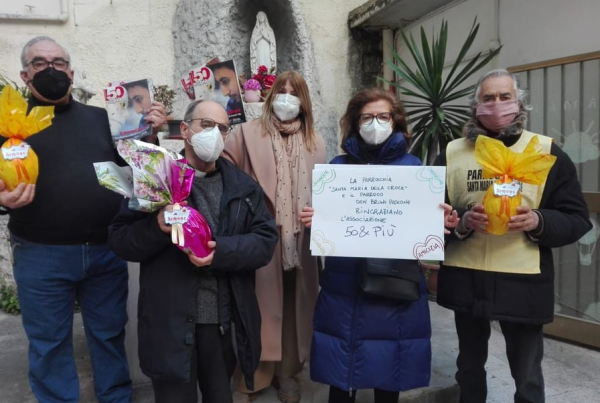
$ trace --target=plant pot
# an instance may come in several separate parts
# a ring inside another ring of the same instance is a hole
[[[244,101],[248,103],[260,102],[261,98],[260,91],[258,90],[245,90],[244,95]]]
[[[171,119],[167,121],[169,132],[168,138],[171,139],[182,139],[181,135],[180,126],[182,120],[175,119]]]
[[[421,266],[424,271],[425,276],[427,285],[427,288],[430,295],[437,295],[438,274],[440,266],[439,264],[432,262],[421,262]]]

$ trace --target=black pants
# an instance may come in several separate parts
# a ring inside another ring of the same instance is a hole
[[[191,378],[190,382],[184,382],[152,381],[155,397],[155,403],[198,403],[197,386],[201,389],[203,403],[232,403],[232,396],[230,382],[236,363],[230,330],[221,336],[219,325],[206,324],[197,324],[196,328],[195,341],[195,349],[192,359]]]
[[[352,395],[350,395],[349,391],[345,391],[337,388],[333,386],[330,386],[329,398],[328,403],[354,403],[356,395],[356,390],[352,391]],[[374,389],[374,403],[397,403],[399,398],[399,392],[393,392],[376,389]]]
[[[531,325],[499,321],[506,343],[506,353],[512,376],[515,382],[516,390],[514,397],[514,403],[544,403],[545,399],[544,388],[544,382],[541,364],[543,356],[543,342],[542,325]],[[485,365],[488,355],[488,342],[491,332],[489,320],[476,318],[469,314],[455,312],[455,320],[459,343],[456,379],[461,391],[460,403],[486,403],[487,389]]]

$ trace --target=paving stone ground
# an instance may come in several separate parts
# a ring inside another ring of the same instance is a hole
[[[600,401],[600,352],[546,338],[545,345],[544,371],[546,384],[546,403],[590,403]],[[433,334],[432,340],[433,364],[431,386],[401,394],[400,402],[405,403],[453,403],[458,401],[458,391],[454,378],[457,343],[452,312],[441,308],[432,302],[431,307]],[[27,342],[22,327],[20,317],[0,313],[0,403],[36,403],[30,391],[27,379]],[[504,352],[505,347],[503,338],[498,326],[493,326],[490,342],[490,354],[487,366],[489,391],[488,403],[505,403],[513,401],[514,387]],[[80,376],[81,403],[96,403],[93,393],[91,369],[80,315],[76,315],[74,326],[74,352]],[[311,383],[307,369],[300,376],[303,403],[326,403],[328,390],[324,385]],[[147,384],[136,385],[134,403],[152,403],[153,399],[151,387]],[[271,388],[261,393],[256,403],[278,403],[275,391]],[[373,403],[371,391],[360,391],[357,398],[358,403]]]

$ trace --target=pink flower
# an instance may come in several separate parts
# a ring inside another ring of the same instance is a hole
[[[244,85],[244,90],[260,90],[263,88],[262,87],[261,83],[257,80],[253,78],[246,81]]]

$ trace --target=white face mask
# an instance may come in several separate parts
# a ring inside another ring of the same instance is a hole
[[[299,98],[293,95],[289,94],[277,94],[273,103],[273,111],[280,121],[288,121],[294,119],[299,115],[300,109],[300,102]]]
[[[189,144],[193,147],[195,153],[203,162],[212,162],[217,160],[224,148],[224,144],[223,137],[217,126],[210,129],[205,129],[197,133],[194,132],[188,124],[188,129],[192,134],[192,138],[187,140]]]
[[[361,136],[366,143],[370,145],[378,145],[384,142],[392,133],[392,122],[381,124],[375,117],[372,122],[368,124],[362,124],[360,127],[359,132]]]

